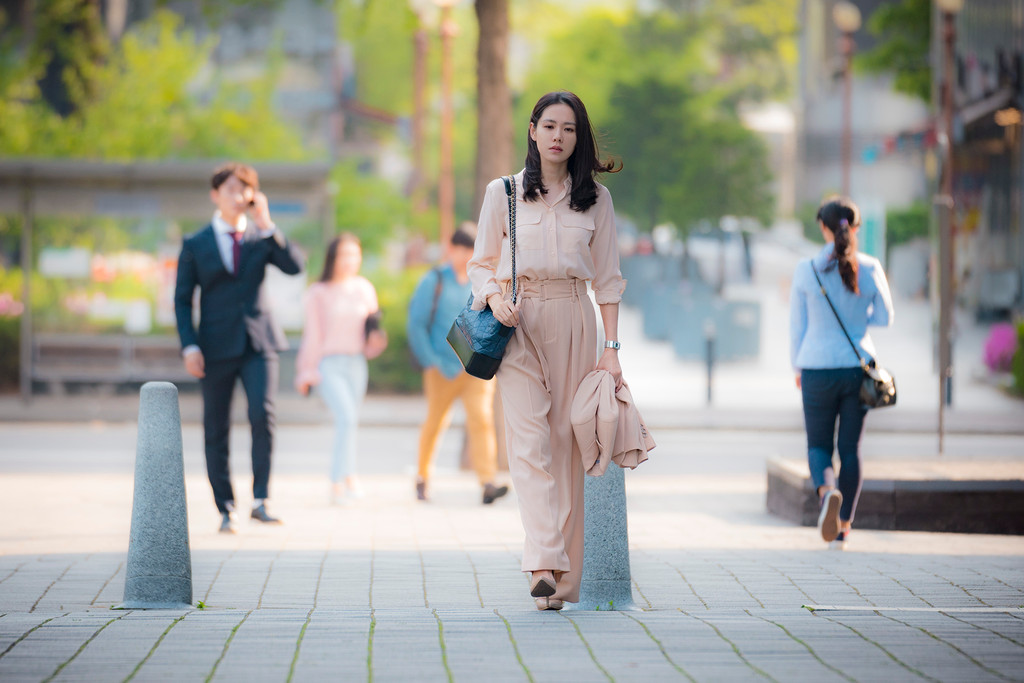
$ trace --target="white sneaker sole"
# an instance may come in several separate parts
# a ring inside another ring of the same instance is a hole
[[[840,522],[839,521],[839,512],[842,502],[842,496],[840,492],[836,490],[831,490],[826,493],[819,516],[817,525],[820,533],[823,540],[830,543],[835,540],[839,533]]]

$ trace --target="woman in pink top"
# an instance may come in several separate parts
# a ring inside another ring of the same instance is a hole
[[[363,496],[356,475],[356,442],[359,408],[366,393],[368,378],[367,358],[374,358],[383,351],[387,342],[384,330],[371,328],[366,322],[380,311],[375,289],[367,279],[359,275],[362,259],[361,245],[356,235],[344,233],[332,241],[328,248],[322,275],[307,291],[305,306],[305,323],[297,362],[296,388],[305,396],[314,385],[332,412],[336,429],[330,474],[332,484],[331,499],[335,504]]]

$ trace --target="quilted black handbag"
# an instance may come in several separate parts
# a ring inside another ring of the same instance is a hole
[[[896,404],[897,393],[894,376],[883,368],[877,365],[874,359],[867,361],[862,357],[846,330],[821,281],[812,262],[811,266],[820,289],[830,307],[847,339],[857,356],[864,373],[859,395],[862,404],[869,408],[876,408],[892,406]]]
[[[481,310],[472,310],[473,296],[471,295],[466,305],[454,321],[447,335],[447,341],[455,352],[470,375],[487,380],[493,377],[501,362],[505,348],[515,329],[504,325],[497,320],[487,305]],[[512,273],[512,304],[517,300],[516,251],[516,185],[514,176],[503,177],[509,208],[509,226]]]

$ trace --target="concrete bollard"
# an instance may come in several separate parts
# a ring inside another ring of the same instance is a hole
[[[584,484],[584,558],[579,602],[570,607],[576,610],[627,610],[635,608],[633,601],[629,557],[624,470],[614,463],[609,463],[605,475],[598,477],[586,476]]]
[[[181,425],[177,390],[174,384],[166,382],[149,382],[141,387],[132,518],[125,580],[124,601],[118,609],[170,609],[191,607],[193,592],[184,477]]]

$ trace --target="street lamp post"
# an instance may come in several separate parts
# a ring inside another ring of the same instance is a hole
[[[850,2],[844,0],[833,5],[833,20],[842,35],[840,49],[842,57],[842,71],[843,87],[841,129],[841,193],[847,197],[850,193],[850,178],[852,135],[852,59],[855,49],[854,33],[861,27],[861,13],[857,6]]]
[[[438,194],[440,221],[439,239],[442,245],[447,245],[454,231],[455,191],[453,160],[454,113],[453,100],[453,64],[451,51],[453,39],[457,32],[457,26],[451,17],[451,9],[459,0],[434,0],[441,10],[440,32],[441,40],[441,94],[440,167],[439,190]]]
[[[940,206],[939,244],[938,262],[939,296],[938,357],[939,369],[938,449],[940,456],[944,451],[945,409],[952,401],[952,381],[953,373],[951,332],[952,328],[953,270],[952,236],[953,232],[953,162],[954,56],[956,35],[955,15],[962,8],[964,0],[936,0],[942,15],[943,71],[940,95],[942,126],[940,136],[943,158],[940,192],[934,202]]]

